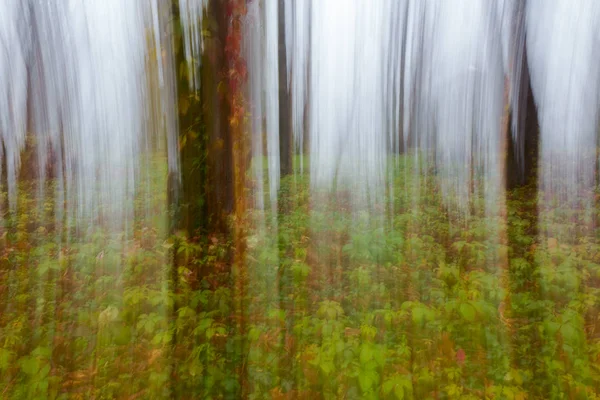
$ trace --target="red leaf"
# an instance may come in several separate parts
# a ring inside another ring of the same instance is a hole
[[[458,364],[462,366],[463,365],[464,365],[466,359],[466,355],[465,351],[461,348],[459,348],[456,354],[456,359]]]

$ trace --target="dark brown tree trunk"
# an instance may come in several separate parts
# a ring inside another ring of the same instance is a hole
[[[514,69],[520,71],[521,75],[519,79],[520,87],[511,89],[517,91],[517,101],[512,105],[508,134],[506,184],[508,190],[531,183],[536,179],[539,142],[539,124],[537,118],[537,112],[530,83],[526,48],[524,48],[520,66]],[[511,122],[516,112],[517,121]]]
[[[179,35],[175,50],[176,56],[178,103],[181,171],[181,186],[179,226],[190,233],[208,230],[208,211],[206,199],[207,173],[206,157],[207,151],[207,132],[202,105],[202,93],[197,97],[190,85],[192,77],[181,72],[187,70],[187,62],[184,51],[184,38]],[[174,18],[179,21],[179,7],[176,1],[173,5]]]
[[[227,234],[229,230],[227,219],[233,210],[234,201],[232,143],[229,120],[230,109],[226,96],[226,87],[220,83],[225,79],[226,63],[225,50],[228,22],[223,2],[219,0],[209,0],[205,14],[205,27],[210,33],[204,40],[204,52],[201,58],[200,77],[201,86],[198,92],[194,92],[189,85],[191,77],[178,73],[179,119],[181,150],[182,191],[181,200],[181,227],[190,233],[207,232]],[[184,68],[186,62],[183,50],[183,38],[178,44],[176,65],[180,68]],[[178,7],[175,3],[174,11],[178,17]]]
[[[524,135],[516,140],[519,146],[522,146],[522,159],[518,153],[512,135],[512,125],[508,131],[507,164],[507,189],[512,189],[519,186],[528,184],[537,178],[536,172],[537,166],[539,143],[539,127],[537,119],[537,113],[530,85],[527,84],[523,106],[519,113],[524,113],[524,130],[518,134]]]
[[[540,132],[536,108],[529,80],[526,53],[525,49],[521,67],[520,88],[512,88],[520,91],[516,104],[512,104],[511,119],[516,110],[520,119],[514,124],[510,123],[506,133],[507,149],[506,179],[508,216],[507,221],[507,245],[511,250],[508,267],[508,292],[501,316],[506,309],[512,352],[512,369],[532,371],[532,382],[548,382],[547,370],[526,354],[538,354],[541,350],[542,340],[537,329],[525,329],[526,326],[540,326],[543,322],[543,309],[538,305],[542,296],[539,277],[539,264],[535,256],[534,246],[518,239],[524,235],[537,239],[539,235],[539,218],[537,197],[539,192],[537,175]],[[534,394],[542,398],[548,398],[548,387],[537,387],[541,392]],[[526,293],[529,307],[523,308],[523,297]],[[515,218],[510,218],[511,214],[518,217],[519,224],[515,224]],[[513,141],[513,130],[516,125],[516,135]],[[512,260],[521,260],[521,263],[511,263]]]
[[[291,12],[291,10],[285,10],[285,0],[278,0],[278,57],[279,79],[279,135],[280,157],[280,172],[282,177],[291,173],[293,166],[292,141],[291,116],[291,106],[287,72],[288,68],[287,61],[286,50],[285,24],[286,12]]]
[[[233,210],[234,200],[232,142],[229,120],[230,108],[226,95],[220,88],[220,83],[224,78],[223,74],[226,70],[225,46],[227,37],[228,21],[223,2],[219,0],[211,0],[208,5],[209,30],[212,26],[211,38],[206,38],[202,69],[202,85],[203,113],[208,134],[208,151],[207,155],[208,169],[207,188],[206,186],[208,211],[211,219],[209,224],[213,231],[228,232],[227,217]],[[214,25],[209,23],[214,21]]]

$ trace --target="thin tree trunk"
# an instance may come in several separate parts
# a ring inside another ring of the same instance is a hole
[[[285,9],[285,0],[278,0],[278,48],[279,92],[279,126],[280,166],[280,172],[282,177],[291,173],[293,166],[292,143],[291,114],[289,86],[287,70],[288,71],[285,30],[285,13],[291,11]]]

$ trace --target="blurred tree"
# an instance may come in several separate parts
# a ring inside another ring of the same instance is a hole
[[[286,16],[286,12],[290,12],[293,10],[286,10],[284,0],[278,0],[278,62],[279,66],[278,70],[279,74],[278,80],[279,84],[279,133],[280,137],[279,141],[280,151],[280,172],[282,177],[292,172],[293,165],[292,152],[291,106],[289,86],[288,73],[286,39],[286,31],[285,26]]]

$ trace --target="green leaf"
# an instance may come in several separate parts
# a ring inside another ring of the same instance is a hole
[[[324,323],[322,329],[323,338],[324,337],[329,337],[332,335],[333,331],[333,327],[331,323]]]
[[[211,318],[203,318],[198,324],[197,329],[196,327],[195,333],[198,333],[206,331],[213,323],[213,319]]]
[[[469,322],[473,322],[475,319],[475,308],[469,303],[461,303],[460,308],[460,312],[463,318]]]
[[[376,346],[373,353],[374,353],[374,358],[377,363],[379,366],[383,366],[385,363],[386,358],[385,355],[385,347],[381,345],[377,345],[379,346]]]
[[[39,374],[40,378],[44,378],[47,377],[50,371],[50,366],[51,365],[47,364],[41,369]]]
[[[40,365],[38,364],[40,364],[38,359],[33,357],[24,357],[19,360],[19,363],[23,372],[28,375],[34,375],[38,372]]]
[[[384,394],[389,395],[389,393],[393,391],[395,398],[399,400],[403,400],[408,392],[409,396],[411,392],[411,382],[405,377],[397,375],[387,380],[383,385],[383,390]]]
[[[360,329],[361,333],[361,334],[366,340],[370,340],[374,338],[377,334],[377,330],[374,326],[363,324]]]
[[[383,383],[383,390],[384,394],[389,394],[394,388],[397,384],[395,379],[390,379]]]
[[[371,374],[363,373],[365,374],[359,374],[358,379],[359,377],[359,383],[362,391],[365,392],[369,391],[373,385],[373,380]]]
[[[190,318],[194,316],[195,316],[195,311],[189,307],[186,306],[181,308],[177,311],[180,318]]]
[[[10,363],[11,352],[5,349],[0,348],[0,371],[7,369]]]
[[[569,323],[565,323],[560,329],[561,334],[565,341],[572,342],[576,340],[577,338],[577,329],[573,327],[573,325]]]
[[[361,364],[365,364],[373,358],[373,352],[371,346],[365,343],[361,346],[360,359]]]
[[[423,308],[419,307],[414,307],[412,310],[412,319],[414,323],[420,325],[424,320],[424,312]]]
[[[324,375],[329,375],[334,369],[335,368],[334,364],[330,361],[325,361],[320,364],[320,366],[321,370],[326,374]]]
[[[405,392],[403,387],[399,385],[397,385],[394,389],[394,393],[397,400],[403,400],[405,397]]]

